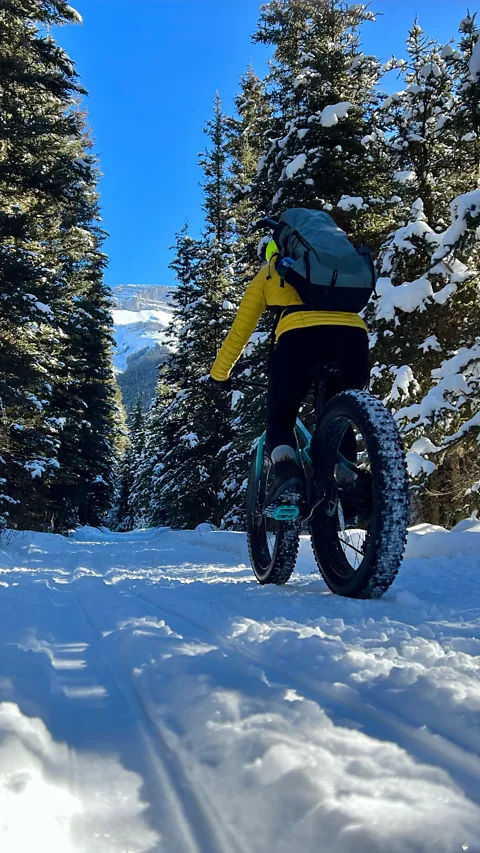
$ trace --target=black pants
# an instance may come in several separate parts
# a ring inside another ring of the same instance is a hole
[[[335,362],[340,365],[341,375],[327,378],[325,393],[325,403],[338,392],[349,389],[364,389],[368,383],[370,371],[368,337],[364,329],[347,326],[321,326],[295,329],[282,333],[270,359],[267,401],[267,448],[269,452],[279,445],[296,446],[294,427],[301,403],[310,390],[314,368],[320,362]],[[355,448],[347,448],[348,440],[347,434],[345,438],[346,446],[341,450],[346,457],[355,456]]]

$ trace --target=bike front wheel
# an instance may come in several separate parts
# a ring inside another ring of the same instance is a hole
[[[283,585],[288,581],[295,568],[300,539],[300,524],[296,522],[284,522],[265,516],[262,511],[263,505],[269,486],[269,481],[273,473],[273,466],[268,455],[264,449],[260,469],[257,471],[257,458],[252,463],[246,497],[247,529],[247,543],[253,571],[259,583]]]
[[[340,595],[368,599],[381,597],[395,579],[404,554],[409,511],[408,482],[405,456],[400,436],[392,415],[380,401],[366,392],[348,391],[337,395],[328,403],[317,426],[312,444],[315,466],[314,481],[317,503],[309,525],[313,550],[318,567],[330,589]],[[350,445],[355,437],[356,464],[347,461],[340,456],[347,430],[351,430]]]

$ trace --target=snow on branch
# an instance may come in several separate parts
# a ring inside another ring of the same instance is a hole
[[[305,153],[300,153],[292,160],[286,164],[285,169],[285,174],[288,179],[292,179],[296,173],[305,167],[307,157]]]
[[[470,414],[472,406],[478,406],[480,382],[480,339],[471,347],[462,347],[451,357],[442,362],[439,368],[432,370],[432,378],[435,383],[421,401],[398,410],[395,415],[396,420],[409,422],[408,430],[435,422],[443,414],[448,413],[459,416],[468,404]],[[429,452],[437,452],[464,437],[467,432],[480,427],[480,411],[470,416],[456,432],[442,440],[442,445],[434,451],[431,447]]]
[[[81,15],[76,9],[69,5],[67,5],[66,8],[66,12],[71,16],[71,20],[79,24],[83,24],[83,19]]]
[[[320,121],[322,126],[327,127],[331,127],[337,124],[340,119],[347,117],[348,111],[353,105],[349,102],[342,102],[335,104],[326,106],[322,111],[320,115]]]
[[[389,277],[380,277],[377,282],[378,301],[376,303],[376,318],[388,321],[394,319],[396,310],[410,313],[416,310],[424,311],[428,302],[433,296],[433,288],[428,278],[423,277],[412,282],[407,282],[397,286],[393,286]]]
[[[477,82],[480,71],[480,39],[478,39],[473,49],[469,64],[469,69],[474,82]]]
[[[439,241],[439,247],[433,256],[433,261],[438,261],[444,258],[457,246],[468,230],[475,228],[480,224],[480,189],[458,196],[452,201],[450,206],[452,218],[452,224],[443,233],[438,235]]]

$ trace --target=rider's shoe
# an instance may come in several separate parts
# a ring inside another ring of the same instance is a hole
[[[302,514],[305,503],[305,489],[303,471],[296,459],[296,454],[293,448],[285,444],[274,449],[271,455],[274,479],[264,501],[263,511],[265,515],[273,517],[278,520],[296,520]]]

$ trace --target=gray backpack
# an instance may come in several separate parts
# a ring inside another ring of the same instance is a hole
[[[376,285],[376,274],[370,250],[365,247],[355,248],[343,230],[339,228],[328,214],[322,211],[295,208],[285,211],[275,225],[273,236],[280,253],[275,266],[282,279],[294,287],[304,303],[311,309],[349,312],[359,312],[365,307]]]

